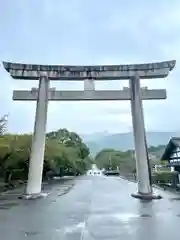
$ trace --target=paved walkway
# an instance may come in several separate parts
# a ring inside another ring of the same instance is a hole
[[[52,194],[45,199],[31,200],[17,200],[15,205],[0,210],[0,239],[5,240],[19,240],[23,239],[44,240],[54,240],[58,239],[65,240],[92,240],[96,239],[99,240],[103,239],[112,240],[116,239],[131,240],[159,240],[180,239],[179,223],[180,219],[180,202],[175,194],[166,192],[160,192],[160,190],[154,190],[159,192],[163,195],[163,199],[150,202],[143,202],[131,197],[130,194],[136,191],[136,184],[116,177],[93,176],[79,177],[75,182],[75,184],[67,194],[62,195],[62,188],[66,186],[66,188],[72,186],[72,182],[68,182],[64,186],[58,185],[52,187]]]

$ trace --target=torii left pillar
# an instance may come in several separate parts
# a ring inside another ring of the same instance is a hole
[[[35,121],[34,128],[34,135],[32,141],[32,146],[30,158],[29,168],[28,181],[27,185],[26,194],[27,197],[44,196],[41,192],[42,178],[44,159],[45,142],[46,136],[46,128],[47,116],[48,104],[49,84],[49,80],[46,74],[44,74],[40,76],[38,92]]]

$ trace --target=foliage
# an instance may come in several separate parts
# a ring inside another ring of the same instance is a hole
[[[103,168],[107,170],[109,168],[113,170],[117,169],[117,167],[119,168],[120,172],[120,173],[124,174],[125,173],[136,173],[136,168],[135,155],[134,150],[122,151],[120,151],[112,149],[102,149],[95,157],[95,161],[97,166],[101,169]],[[148,152],[149,154],[158,155],[164,148],[163,144],[158,146],[150,146],[152,147],[148,148]],[[157,158],[153,159],[151,159],[150,162],[150,166],[152,167],[156,164],[161,164],[160,158],[155,157]]]
[[[24,178],[28,171],[28,162],[30,153],[31,143],[31,135],[26,134],[22,135],[14,135],[8,134],[0,137],[0,164],[1,172],[3,172],[3,176],[5,181],[7,181],[13,176],[19,175],[16,173],[20,171],[21,178]]]
[[[95,158],[95,162],[98,168],[108,170],[108,169],[115,170],[118,168],[120,171],[121,172],[133,172],[135,169],[135,165],[134,152],[131,150],[125,152],[119,151],[112,149],[103,149],[97,154]]]
[[[162,150],[164,150],[166,146],[164,145],[159,145],[157,146],[150,146],[148,149],[149,152],[152,153]]]
[[[160,164],[165,165],[166,165],[170,162],[167,160],[160,160]]]
[[[153,155],[155,157],[154,161],[155,159],[155,161],[161,158],[165,150],[166,146],[164,145],[159,145],[157,146],[150,146],[148,149],[149,154]]]
[[[90,168],[93,161],[89,156],[89,149],[83,142],[79,135],[73,132],[70,132],[66,129],[60,129],[59,131],[53,132],[47,134],[46,141],[44,158],[44,162],[43,177],[49,176],[49,172],[51,172],[51,176],[57,175],[60,176],[70,174],[82,174],[89,168]],[[1,125],[2,133],[0,136],[0,177],[4,179],[5,182],[9,182],[13,179],[21,179],[26,180],[28,175],[28,168],[30,156],[32,139],[32,135],[28,134],[17,135],[11,134],[4,134],[4,129],[3,131],[5,125]]]
[[[173,172],[167,171],[157,171],[159,172],[154,172],[152,175],[152,179],[153,183],[163,184],[167,183],[165,184],[169,183],[174,185],[175,186],[176,186],[179,180],[178,179],[178,172],[174,171]]]

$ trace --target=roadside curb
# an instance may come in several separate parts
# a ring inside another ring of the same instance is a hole
[[[121,179],[131,182],[136,183],[138,182],[136,180],[125,178],[127,177],[120,176]]]
[[[166,186],[162,187],[164,186],[155,185],[157,184],[152,184],[152,186],[153,188],[161,190],[166,191],[177,194],[180,194],[180,192],[175,189],[169,188],[171,187]],[[128,179],[122,176],[120,176],[121,179],[131,182],[136,183],[138,182],[132,179]]]
[[[42,191],[41,193],[36,195],[32,195],[28,196],[29,195],[24,194],[25,190],[25,185],[24,185],[20,188],[16,188],[6,191],[0,193],[0,198],[3,197],[10,197],[14,196],[14,198],[18,199],[31,200],[41,198],[45,198],[52,194],[53,192],[49,189],[44,188],[44,186],[49,186],[47,185],[51,183],[44,182],[42,185]],[[75,183],[72,182],[68,184],[67,182],[69,181],[73,181],[76,179],[74,178],[70,179],[63,179],[65,180],[61,183],[59,183],[60,187],[62,187],[58,196],[64,195],[64,194],[68,193],[75,184]],[[55,179],[54,184],[54,186],[58,184],[58,180],[56,181]],[[67,186],[63,186],[66,185],[67,183]]]
[[[154,188],[161,190],[166,191],[177,194],[180,194],[180,191],[178,191],[175,189],[171,188],[167,186],[162,187],[158,185],[153,185]]]

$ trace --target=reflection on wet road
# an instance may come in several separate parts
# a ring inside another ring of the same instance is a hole
[[[67,194],[59,196],[60,187],[55,187],[50,195],[44,199],[20,201],[10,208],[0,208],[0,239],[7,240],[35,239],[40,240],[54,240],[58,239],[65,240],[91,240],[95,239],[99,240],[104,239],[111,240],[115,239],[132,240],[140,240],[149,239],[158,240],[162,239],[164,240],[172,238],[176,240],[180,238],[179,224],[180,218],[180,202],[175,194],[165,192],[161,192],[164,198],[160,200],[156,200],[151,202],[143,202],[131,197],[130,194],[136,191],[136,184],[121,179],[117,177],[91,176],[85,176],[77,179],[74,186]]]

